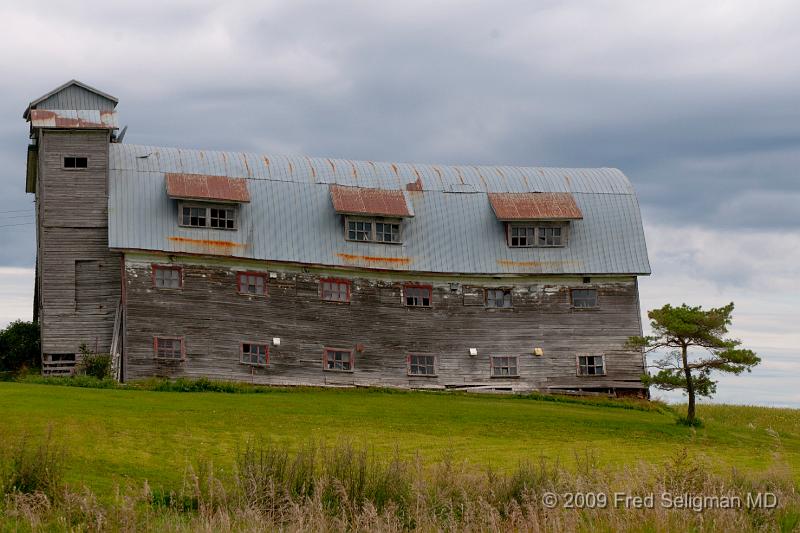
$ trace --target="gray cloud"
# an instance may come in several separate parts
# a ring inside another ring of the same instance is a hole
[[[119,97],[121,122],[131,126],[126,141],[134,143],[381,160],[557,166],[615,166],[628,173],[639,193],[645,219],[661,236],[704,235],[651,245],[655,281],[643,284],[647,303],[670,294],[656,289],[660,280],[670,280],[670,290],[696,294],[692,278],[718,288],[720,299],[744,298],[763,312],[798,288],[785,249],[800,232],[800,108],[797,104],[800,68],[790,52],[800,48],[799,4],[788,1],[706,3],[601,1],[422,2],[162,2],[154,0],[109,3],[95,0],[70,5],[57,1],[0,6],[3,84],[0,88],[0,212],[30,207],[31,197],[24,194],[26,127],[20,116],[27,101],[74,77]],[[35,251],[33,226],[3,227],[13,220],[0,214],[0,266],[32,266]],[[750,293],[769,271],[766,290]]]

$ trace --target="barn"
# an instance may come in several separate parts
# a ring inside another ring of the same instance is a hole
[[[47,375],[72,374],[80,360],[80,344],[113,356],[116,377],[123,381],[152,377],[204,377],[277,385],[382,386],[408,388],[529,391],[592,391],[642,396],[643,354],[624,345],[629,336],[642,334],[637,278],[650,272],[637,195],[628,179],[620,170],[394,163],[187,149],[127,144],[117,122],[117,98],[74,80],[32,101],[23,113],[30,126],[26,190],[35,195],[37,210],[35,318],[41,325],[43,372]]]

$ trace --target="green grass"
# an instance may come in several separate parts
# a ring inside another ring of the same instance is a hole
[[[791,476],[800,481],[800,410],[726,406],[698,406],[703,427],[692,428],[676,424],[676,413],[657,404],[646,407],[634,402],[616,403],[605,400],[585,401],[567,398],[529,397],[342,389],[261,389],[259,394],[191,393],[69,387],[26,383],[4,382],[0,384],[0,440],[25,434],[44,435],[51,427],[56,438],[68,448],[67,481],[104,493],[126,480],[147,481],[153,487],[173,487],[180,483],[188,466],[211,459],[217,468],[231,469],[235,452],[252,436],[266,437],[293,447],[311,440],[331,443],[345,439],[387,455],[396,449],[403,455],[421,454],[425,460],[437,460],[447,457],[502,469],[516,466],[522,460],[545,456],[571,465],[576,455],[594,454],[602,464],[617,465],[666,460],[684,447],[720,470],[764,471],[777,462],[792,469]]]

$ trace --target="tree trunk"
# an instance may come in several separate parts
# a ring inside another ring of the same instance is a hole
[[[687,420],[690,424],[694,422],[695,418],[695,393],[692,379],[691,370],[688,364],[688,360],[687,345],[682,345],[682,361],[687,384],[686,387],[688,398],[688,403]]]

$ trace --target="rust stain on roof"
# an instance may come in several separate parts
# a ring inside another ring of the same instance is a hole
[[[355,178],[359,177],[358,176],[357,169],[354,162],[351,161],[350,163],[352,168],[352,176]]]
[[[406,184],[406,191],[419,192],[423,191],[423,184],[421,179],[417,173],[417,180],[410,182]]]
[[[312,178],[316,179],[316,170],[310,158],[310,157],[307,156],[305,157],[311,170],[311,174]]]
[[[387,265],[406,265],[411,263],[411,259],[403,257],[398,258],[396,257],[389,257],[371,256],[357,255],[342,253],[337,253],[336,255],[348,263],[364,263],[372,266]]]
[[[116,113],[112,111],[88,111],[78,110],[76,111],[68,110],[61,112],[57,110],[37,109],[30,110],[30,122],[33,127],[41,127],[103,129],[116,129]],[[93,115],[95,120],[89,119]],[[99,116],[99,122],[95,119]]]
[[[336,170],[335,165],[331,159],[327,159],[328,162],[331,167],[333,174],[334,172],[334,175]]]
[[[288,164],[289,171],[290,175],[293,175],[293,165],[291,161],[289,161]]]
[[[583,218],[582,213],[575,202],[574,197],[569,193],[488,193],[490,203],[498,220],[506,221],[525,220],[574,220]]]
[[[252,173],[247,160],[247,156],[244,154],[242,154],[241,157],[248,176],[248,177],[252,177]]]
[[[345,214],[391,216],[396,217],[409,217],[413,216],[409,209],[402,191],[396,190],[352,187],[337,185],[330,185],[330,192],[334,208],[339,213]]]
[[[202,246],[208,248],[216,248],[230,250],[237,248],[243,248],[247,245],[228,241],[209,240],[201,239],[197,239],[175,236],[171,236],[167,239],[173,242],[184,244],[188,244]]]
[[[167,194],[173,198],[227,201],[245,203],[251,201],[246,180],[241,178],[233,178],[222,176],[216,176],[180,173],[166,173]]]
[[[396,176],[399,176],[398,168],[396,164],[392,163],[391,166],[392,169]]]

